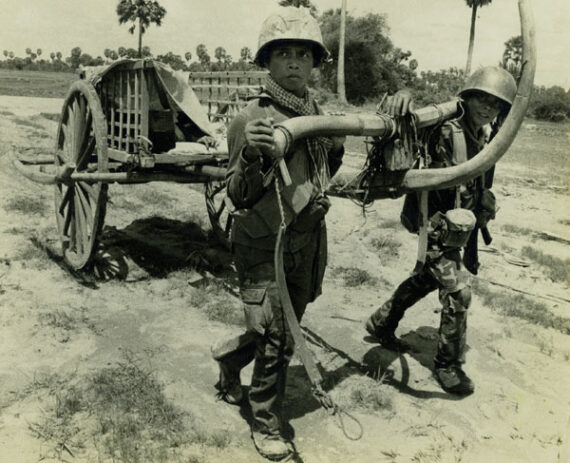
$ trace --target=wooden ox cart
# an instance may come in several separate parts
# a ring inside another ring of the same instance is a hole
[[[206,206],[214,232],[221,238],[227,237],[230,222],[223,203],[225,173],[228,157],[223,139],[219,148],[212,145],[215,134],[208,120],[208,115],[188,84],[187,73],[177,73],[160,63],[152,60],[123,60],[73,82],[64,101],[57,131],[55,155],[13,160],[16,168],[29,179],[41,183],[55,185],[55,210],[58,231],[65,261],[74,269],[82,269],[90,263],[104,222],[109,183],[131,184],[158,181],[204,184]],[[232,100],[233,105],[244,105],[243,101]],[[45,164],[38,169],[36,164]]]

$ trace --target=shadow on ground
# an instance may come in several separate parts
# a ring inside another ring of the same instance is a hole
[[[105,227],[102,234],[99,248],[94,258],[93,273],[98,280],[117,279],[126,279],[135,269],[140,274],[155,277],[163,277],[176,270],[191,268],[202,273],[207,272],[215,276],[221,276],[232,272],[230,253],[223,245],[198,225],[192,222],[183,222],[162,217],[152,217],[136,220],[123,229],[112,227]]]
[[[400,337],[413,348],[405,354],[389,350],[377,345],[366,352],[362,361],[364,367],[372,377],[382,378],[385,383],[391,385],[401,392],[417,398],[426,399],[436,398],[448,400],[459,400],[461,397],[448,394],[443,391],[432,391],[416,389],[410,385],[410,368],[406,356],[410,356],[433,373],[433,359],[436,353],[438,334],[436,327],[422,326]],[[374,343],[374,338],[368,336],[364,339]],[[399,371],[399,377],[394,376],[395,371]],[[394,362],[399,362],[399,366],[395,367]]]
[[[98,283],[111,280],[139,281],[154,277],[161,278],[176,270],[187,269],[196,270],[196,280],[206,277],[231,278],[235,273],[231,264],[231,255],[228,249],[207,231],[192,222],[184,222],[157,216],[136,220],[122,229],[106,225],[102,232],[98,248],[93,257],[93,263],[78,272],[68,266],[61,255],[61,251],[53,249],[51,245],[32,239],[33,244],[45,251],[50,259],[64,269],[79,283],[95,289]]]

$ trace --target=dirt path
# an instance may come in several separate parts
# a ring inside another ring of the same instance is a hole
[[[143,455],[139,461],[246,462],[262,461],[251,445],[247,423],[248,412],[215,400],[217,369],[209,354],[212,341],[241,331],[241,307],[224,283],[232,274],[225,264],[228,255],[208,237],[208,224],[202,191],[179,185],[112,186],[104,235],[108,252],[120,253],[128,267],[123,279],[77,281],[58,263],[51,188],[26,181],[12,167],[8,156],[20,152],[34,153],[51,150],[57,124],[38,113],[59,113],[61,101],[0,97],[0,192],[2,204],[0,231],[0,460],[20,463],[43,461],[131,461],[119,455]],[[570,326],[568,281],[553,281],[546,267],[530,259],[523,249],[527,246],[559,259],[570,258],[569,244],[539,237],[538,231],[570,239],[568,184],[556,183],[560,188],[543,188],[541,181],[554,175],[553,165],[545,162],[542,170],[513,155],[499,165],[495,190],[502,209],[492,227],[496,252],[481,252],[482,268],[469,317],[467,371],[476,383],[476,394],[461,400],[442,392],[431,371],[439,318],[437,295],[431,295],[409,310],[397,332],[420,351],[399,356],[384,350],[366,338],[362,322],[409,272],[415,258],[415,241],[397,222],[402,200],[377,201],[363,219],[360,209],[348,200],[334,198],[329,218],[330,264],[322,296],[309,308],[303,322],[333,398],[363,424],[364,436],[356,442],[345,438],[335,419],[327,415],[310,395],[308,379],[300,363],[294,358],[288,379],[287,418],[302,460],[307,463],[440,462],[488,463],[561,462],[568,451],[570,404]],[[183,420],[192,437],[178,447],[153,448],[143,446],[152,439],[144,433],[138,437],[146,455],[121,447],[108,436],[118,436],[93,419],[99,409],[85,406],[90,391],[84,388],[75,414],[69,415],[71,393],[117,365],[125,371],[151,371],[169,403],[184,412]],[[511,151],[525,151],[527,140],[539,135],[525,128]],[[218,277],[193,284],[196,266]],[[528,260],[528,268],[511,264],[513,258]],[[241,375],[245,385],[249,384],[250,366]],[[568,133],[540,136],[568,140]],[[345,421],[349,435],[358,431],[350,421]],[[567,163],[557,175],[569,173]],[[513,305],[510,316],[502,312]]]

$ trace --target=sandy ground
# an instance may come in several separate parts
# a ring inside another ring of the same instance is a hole
[[[57,123],[34,115],[60,112],[61,100],[0,97],[0,191],[3,206],[0,227],[0,461],[22,463],[42,461],[108,461],[94,448],[56,455],[51,451],[53,443],[30,432],[30,425],[46,416],[51,397],[25,393],[37,378],[48,373],[82,376],[115,362],[126,351],[144,355],[156,376],[165,386],[165,394],[174,404],[195,417],[208,432],[224,431],[232,436],[227,446],[193,445],[183,462],[262,462],[250,442],[246,410],[215,400],[216,365],[209,355],[213,340],[241,332],[240,324],[214,320],[202,309],[218,297],[231,307],[239,321],[240,305],[235,297],[188,284],[193,272],[187,261],[197,243],[179,231],[197,228],[207,234],[208,225],[202,192],[182,185],[111,186],[105,234],[130,257],[127,278],[82,286],[43,249],[58,251],[51,187],[35,184],[19,176],[9,162],[10,154],[51,149]],[[465,368],[476,384],[476,393],[462,400],[444,393],[431,375],[439,319],[437,295],[432,294],[409,310],[397,332],[418,349],[417,353],[398,355],[381,348],[366,336],[362,325],[368,314],[386,299],[397,284],[409,274],[415,259],[415,241],[397,222],[402,200],[376,201],[364,219],[359,208],[348,200],[335,198],[329,216],[329,267],[322,295],[308,310],[303,322],[332,397],[363,424],[364,435],[356,441],[345,438],[335,418],[327,415],[310,395],[307,376],[296,358],[290,369],[285,410],[302,461],[309,463],[444,462],[533,463],[570,461],[570,335],[499,313],[486,305],[475,293],[469,317],[467,363]],[[569,319],[568,284],[551,282],[541,266],[520,267],[508,262],[508,256],[520,258],[522,246],[534,246],[553,257],[570,258],[569,242],[546,240],[533,232],[545,232],[570,240],[568,188],[539,189],[530,180],[552,173],[530,172],[520,165],[498,166],[496,192],[502,210],[492,227],[496,252],[481,252],[481,278],[511,287],[490,286],[496,292],[517,297],[517,290],[535,294],[529,299],[543,303],[551,315]],[[346,286],[341,268],[364,269],[375,281],[354,287]],[[161,265],[160,248],[174,250],[182,265]],[[33,199],[40,205],[27,213],[14,206],[18,201]],[[48,322],[63,312],[75,320],[71,327]],[[152,216],[166,217],[161,230],[150,220]],[[354,436],[357,427],[347,418],[345,431]],[[17,124],[19,118],[31,120],[41,128]],[[150,193],[163,201],[160,207],[146,200]],[[243,385],[249,385],[250,366],[242,374]],[[518,226],[524,232],[510,233],[506,225]],[[227,257],[220,248],[213,247],[222,260]],[[151,247],[134,249],[139,241]],[[363,391],[372,391],[372,400]]]

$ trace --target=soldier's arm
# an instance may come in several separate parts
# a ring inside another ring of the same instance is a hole
[[[248,208],[258,201],[263,193],[262,158],[259,156],[251,156],[247,151],[247,145],[245,137],[245,127],[247,123],[247,119],[242,112],[234,118],[228,130],[228,140],[229,160],[226,174],[227,188],[227,193],[237,209]]]

